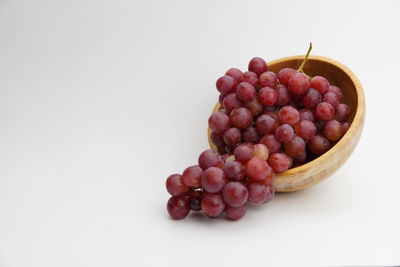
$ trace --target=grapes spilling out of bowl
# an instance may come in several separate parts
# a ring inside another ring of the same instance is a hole
[[[349,119],[352,111],[349,106],[341,102],[344,96],[342,90],[321,76],[310,77],[302,71],[312,47],[310,43],[310,47],[299,69],[283,68],[277,73],[269,71],[267,62],[258,57],[251,59],[248,65],[248,71],[244,72],[236,68],[231,68],[215,82],[220,95],[219,99],[220,109],[209,116],[208,125],[211,130],[210,139],[217,149],[203,151],[198,158],[198,164],[186,168],[183,173],[170,175],[166,181],[167,191],[172,195],[167,204],[167,209],[172,218],[181,219],[187,216],[190,211],[205,213],[208,217],[218,217],[222,215],[231,220],[237,220],[245,216],[247,204],[264,204],[273,199],[275,192],[273,184],[275,175],[306,163],[325,153],[343,136],[350,126]]]

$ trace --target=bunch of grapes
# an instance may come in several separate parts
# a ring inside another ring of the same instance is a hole
[[[330,84],[328,80],[321,76],[310,77],[302,71],[311,47],[299,69],[283,68],[277,74],[268,70],[268,65],[263,59],[256,57],[249,62],[247,73],[233,67],[217,80],[216,86],[220,94],[219,100],[221,108],[210,116],[208,123],[211,130],[210,139],[219,151],[207,150],[200,155],[197,165],[187,168],[182,175],[174,174],[167,178],[166,184],[168,192],[172,195],[167,206],[169,214],[175,219],[182,219],[191,211],[202,211],[210,217],[217,217],[224,213],[228,219],[238,220],[245,214],[247,203],[260,204],[269,202],[274,196],[273,181],[276,173],[280,173],[308,162],[328,151],[344,134],[351,125],[348,121],[351,114],[350,107],[342,102],[344,92],[338,87]]]

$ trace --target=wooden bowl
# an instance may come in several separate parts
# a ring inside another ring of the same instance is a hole
[[[310,56],[304,68],[304,72],[310,76],[320,75],[328,79],[330,84],[338,86],[343,90],[344,96],[343,102],[351,107],[352,113],[349,120],[352,124],[346,133],[332,148],[322,155],[312,161],[298,167],[290,169],[277,175],[274,184],[276,191],[281,192],[298,191],[312,186],[326,179],[343,165],[353,152],[360,138],[363,127],[365,114],[365,102],[363,89],[359,81],[349,68],[334,60],[325,57],[317,56]],[[269,70],[276,73],[283,68],[288,67],[297,69],[303,61],[304,56],[293,56],[279,59],[269,62]],[[216,149],[210,139],[211,130],[208,128],[208,136],[209,144],[212,149]],[[219,102],[214,108],[213,112],[220,109]]]

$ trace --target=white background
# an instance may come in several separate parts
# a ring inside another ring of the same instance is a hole
[[[183,1],[101,1],[97,0],[55,1],[22,1],[0,0],[0,267],[151,266],[284,266],[391,265],[400,264],[400,196],[399,153],[400,1],[395,1]],[[314,41],[312,54],[331,57],[350,67],[357,75],[364,86],[367,104],[367,118],[362,138],[350,161],[327,181],[305,191],[278,195],[270,204],[250,209],[244,218],[237,222],[193,216],[180,221],[170,220],[165,207],[168,196],[163,184],[167,176],[195,163],[200,152],[207,148],[206,128],[208,116],[217,98],[214,81],[230,67],[246,68],[249,58],[260,56],[268,60],[306,52],[309,41]]]

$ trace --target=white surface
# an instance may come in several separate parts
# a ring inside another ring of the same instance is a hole
[[[1,0],[0,5],[0,267],[111,266],[237,266],[389,265],[400,264],[400,204],[398,162],[399,142],[399,49],[400,1],[357,2],[319,1],[140,1],[17,1]],[[216,100],[215,80],[229,67],[245,68],[250,57],[261,56],[268,60],[306,52],[310,39],[314,45],[313,54],[331,57],[349,66],[358,76],[364,86],[367,103],[367,118],[361,142],[347,164],[328,180],[308,190],[278,196],[268,205],[249,210],[245,218],[236,223],[191,216],[181,221],[173,221],[168,217],[165,206],[168,196],[164,187],[165,177],[195,163],[200,152],[207,148],[206,130],[208,115]]]

